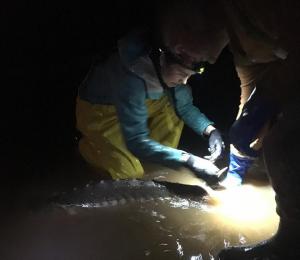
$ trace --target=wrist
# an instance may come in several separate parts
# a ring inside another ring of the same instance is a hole
[[[180,161],[183,163],[187,163],[189,159],[191,156],[191,154],[184,152],[181,154]]]
[[[186,166],[193,169],[194,167],[195,160],[195,156],[191,154],[190,153],[190,157],[189,155],[187,162],[186,160]]]
[[[204,134],[208,136],[215,130],[217,129],[212,125],[208,125],[210,126],[207,126],[206,130],[205,128]]]

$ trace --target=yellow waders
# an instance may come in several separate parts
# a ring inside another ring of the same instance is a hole
[[[77,123],[77,127],[83,135],[79,143],[79,150],[84,159],[93,167],[109,173],[113,179],[141,178],[144,174],[144,170],[140,162],[126,147],[120,128],[116,112],[115,107],[111,105],[94,105],[77,97],[76,115]],[[175,148],[178,146],[183,127],[183,122],[177,116],[172,106],[169,102],[167,96],[164,96],[158,100],[146,100],[146,104],[148,109],[148,126],[150,130],[150,138],[164,145]]]

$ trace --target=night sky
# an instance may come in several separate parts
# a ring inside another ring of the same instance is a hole
[[[5,6],[1,6],[1,42],[3,54],[2,59],[4,71],[2,80],[1,125],[3,133],[0,138],[2,151],[1,162],[1,170],[4,186],[1,190],[5,196],[7,191],[14,192],[21,186],[31,183],[36,183],[50,176],[54,179],[59,178],[52,169],[59,168],[60,163],[69,160],[76,149],[75,110],[75,103],[77,88],[85,76],[95,55],[103,52],[107,53],[115,47],[117,39],[124,35],[134,27],[151,24],[153,17],[153,6],[150,1],[143,2],[141,6],[129,1],[110,1],[102,6],[103,1],[98,1],[98,5],[85,2],[65,1],[6,1]],[[216,64],[207,68],[206,73],[202,76],[196,76],[189,81],[193,89],[195,104],[209,117],[215,121],[227,141],[228,130],[234,119],[239,101],[239,83],[234,69],[230,52],[225,49]],[[193,140],[193,134],[189,129],[185,129],[181,145],[188,149],[188,140]]]

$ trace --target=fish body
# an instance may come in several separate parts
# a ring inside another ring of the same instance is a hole
[[[60,194],[51,199],[51,202],[56,204],[73,206],[80,205],[110,206],[123,204],[131,202],[139,202],[148,200],[163,199],[178,197],[196,201],[200,201],[208,193],[202,188],[195,185],[188,185],[163,181],[125,180],[107,180],[94,184],[85,186],[85,187],[73,190],[73,191]]]

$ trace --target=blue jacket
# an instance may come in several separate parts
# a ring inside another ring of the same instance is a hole
[[[158,99],[167,94],[157,77],[149,55],[151,48],[147,44],[142,33],[135,32],[120,40],[118,44],[118,52],[112,55],[105,62],[97,63],[92,67],[79,89],[79,94],[80,98],[94,104],[99,104],[114,105],[116,108],[120,124],[127,147],[137,158],[172,166],[177,166],[181,164],[181,156],[183,151],[162,145],[155,141],[149,138],[149,130],[147,126],[148,115],[145,103],[145,99]],[[170,96],[170,100],[173,105],[178,116],[190,127],[199,134],[202,135],[207,126],[214,123],[210,120],[193,105],[193,100],[190,87],[186,85],[179,85],[174,87],[174,95]]]

